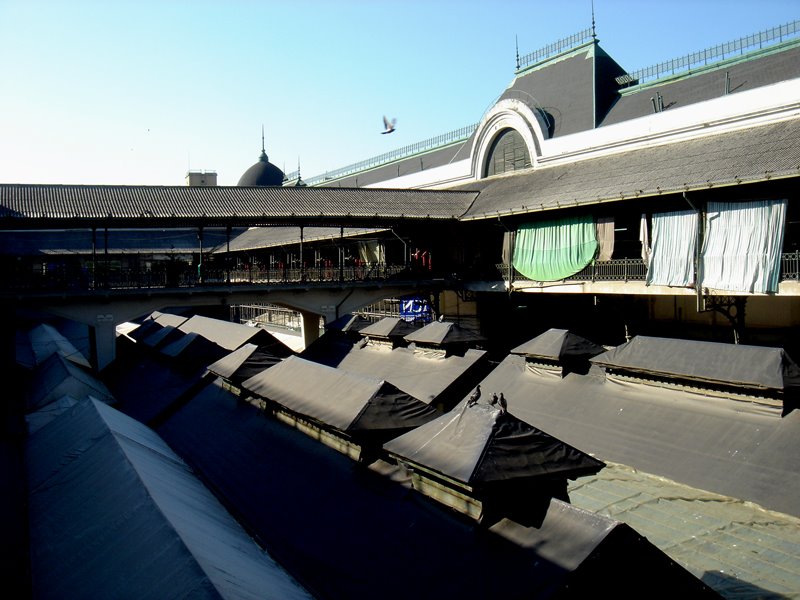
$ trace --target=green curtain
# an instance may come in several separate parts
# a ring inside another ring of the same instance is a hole
[[[521,225],[517,231],[513,260],[513,265],[518,272],[533,281],[557,281],[579,272],[591,262],[598,249],[595,227],[592,215],[583,216]]]

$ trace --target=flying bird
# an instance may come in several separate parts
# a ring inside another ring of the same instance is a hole
[[[467,406],[474,406],[478,401],[481,395],[481,391],[480,386],[479,384],[476,388],[475,392],[470,396],[467,402]]]
[[[384,130],[381,134],[388,134],[394,132],[396,123],[396,118],[391,120],[391,123],[386,116],[383,116]]]

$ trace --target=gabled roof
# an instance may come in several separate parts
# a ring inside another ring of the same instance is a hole
[[[396,348],[390,351],[369,345],[357,345],[336,365],[339,369],[367,376],[379,377],[389,382],[401,390],[427,403],[434,403],[446,392],[458,384],[476,367],[486,362],[487,354],[484,350],[469,349],[464,355],[434,356],[407,348]],[[458,399],[454,397],[453,404]]]
[[[227,598],[252,599],[270,597],[293,599],[310,598],[307,592],[255,543],[184,463],[151,429],[94,400],[81,403],[27,439],[26,453],[29,494],[31,580],[34,597],[118,597],[133,594],[138,598]]]
[[[102,221],[106,226],[118,227],[141,223],[175,226],[175,220],[211,224],[216,222],[259,225],[286,224],[319,219],[329,225],[335,224],[337,219],[349,222],[360,219],[374,222],[383,219],[426,219],[451,220],[464,213],[475,197],[475,193],[440,190],[409,190],[366,188],[281,187],[203,187],[0,184],[0,226],[12,229],[16,227],[30,227],[34,224],[54,226],[67,223],[74,227],[77,223]]]
[[[227,350],[232,351],[249,342],[269,347],[274,353],[283,356],[288,356],[294,353],[290,349],[264,329],[198,315],[194,315],[182,324],[178,329],[184,333],[196,333]]]
[[[405,336],[405,340],[410,343],[417,343],[441,346],[446,346],[451,344],[474,343],[486,342],[486,338],[453,322],[437,322],[430,323],[419,329]]]
[[[37,365],[42,363],[54,353],[60,353],[66,358],[74,363],[89,369],[92,368],[90,364],[80,351],[64,336],[54,327],[51,325],[43,323],[35,327],[28,332],[28,336],[35,363]]]
[[[310,417],[342,431],[386,430],[405,429],[417,426],[430,420],[438,414],[433,408],[377,378],[358,375],[312,362],[293,356],[243,382],[242,387],[257,395],[277,403],[296,413]]]
[[[509,354],[480,384],[483,390],[503,392],[514,415],[569,443],[606,460],[698,488],[757,503],[766,508],[800,517],[800,471],[796,457],[800,449],[800,411],[795,410],[782,418],[780,408],[691,392],[685,389],[662,388],[631,382],[625,386],[604,379],[598,368],[586,375],[572,373],[562,379],[538,375],[530,370],[523,356]]]
[[[552,328],[511,350],[510,353],[522,355],[532,358],[538,358],[555,361],[560,361],[566,358],[589,358],[605,352],[604,348],[582,337],[563,329]]]
[[[800,176],[800,117],[785,121],[617,153],[555,166],[540,167],[463,184],[460,189],[480,190],[480,194],[468,211],[462,216],[462,220],[493,218],[498,216],[530,213],[638,198],[657,197],[672,194]]]
[[[264,348],[248,343],[208,366],[208,371],[218,376],[233,382],[239,385],[243,381],[250,378],[267,369],[281,362],[283,358],[275,355]]]
[[[385,444],[384,449],[397,457],[436,472],[472,487],[503,481],[539,478],[571,478],[596,473],[606,465],[602,462],[526,423],[509,413],[482,402],[471,406],[465,399],[450,412]]]
[[[624,344],[591,359],[594,364],[619,372],[635,373],[667,378],[698,381],[710,384],[765,390],[784,390],[787,386],[800,384],[800,367],[780,348],[642,336],[637,336]]]
[[[405,320],[398,317],[385,317],[366,327],[360,328],[359,332],[362,336],[381,339],[399,339],[420,329],[420,327],[414,323]]]
[[[28,395],[26,412],[32,412],[42,408],[66,395],[71,396],[77,400],[83,400],[90,396],[108,403],[114,403],[115,399],[105,384],[83,368],[70,361],[58,353],[54,353],[35,369]]]

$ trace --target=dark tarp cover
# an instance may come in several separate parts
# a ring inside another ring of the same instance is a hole
[[[406,600],[412,595],[428,598],[486,599],[565,598],[576,588],[576,596],[638,597],[656,591],[670,597],[696,597],[709,589],[636,532],[614,520],[553,500],[540,527],[524,526],[504,519],[486,531],[390,479],[301,433],[263,415],[220,385],[210,385],[157,430],[202,476],[294,576],[319,598]]]
[[[30,539],[31,584],[34,598],[231,598],[251,600],[265,597],[295,599],[310,597],[269,555],[262,551],[177,455],[153,431],[97,401],[85,401],[75,406],[28,438],[26,450]]]
[[[511,350],[512,354],[524,355],[533,358],[541,358],[554,361],[559,361],[572,358],[579,359],[587,359],[602,353],[606,350],[603,347],[590,341],[567,330],[551,328],[545,332]]]
[[[167,325],[139,340],[146,346],[154,349],[158,349],[174,342],[184,337],[185,333],[174,327],[169,325]]]
[[[455,323],[449,322],[440,322],[436,321],[428,324],[416,331],[405,336],[405,340],[410,343],[415,343],[437,345],[480,343],[485,342],[486,338]]]
[[[226,355],[229,351],[215,343],[207,339],[196,333],[191,333],[186,335],[182,338],[162,348],[160,352],[164,355],[173,359],[184,368],[190,368],[205,367]]]
[[[363,328],[372,324],[372,321],[360,315],[354,315],[348,313],[337,319],[325,324],[325,329],[329,331],[334,330],[344,332],[358,332]]]
[[[385,317],[380,320],[368,326],[361,328],[359,332],[362,336],[372,337],[382,339],[390,339],[395,340],[400,339],[420,329],[420,327],[410,322],[404,320],[398,317]]]
[[[782,349],[756,346],[640,336],[636,336],[628,342],[590,360],[595,364],[611,369],[664,377],[673,377],[722,385],[771,390],[780,390],[800,383],[798,367]]]
[[[128,333],[128,337],[138,342],[142,341],[147,337],[162,329],[164,327],[158,321],[151,319],[146,320],[140,325]]]
[[[298,355],[307,360],[332,367],[337,367],[343,359],[353,348],[358,343],[363,343],[364,339],[359,334],[340,331],[331,328],[316,340],[315,340]]]
[[[289,358],[243,382],[242,387],[259,396],[275,402],[296,413],[308,416],[342,431],[391,430],[415,427],[432,419],[438,414],[432,407],[403,393],[381,380],[354,374],[308,361],[297,357]]]
[[[800,464],[796,458],[800,453],[800,409],[783,416],[779,407],[693,392],[685,389],[660,388],[645,384],[605,378],[598,367],[585,375],[573,373],[562,379],[537,375],[529,369],[524,356],[508,355],[481,383],[482,389],[503,392],[514,415],[583,450],[599,457],[697,488],[756,503],[767,508],[800,517]]]
[[[543,477],[573,478],[598,472],[604,467],[604,463],[568,445],[508,413],[486,403],[480,402],[471,406],[465,400],[448,413],[385,444],[384,449],[390,453],[473,487],[499,481]]]
[[[115,398],[105,384],[88,371],[68,360],[61,354],[55,353],[35,369],[28,395],[26,412],[32,412],[42,408],[66,395],[70,396],[80,401],[90,396],[107,403],[115,403]]]
[[[459,390],[463,392],[474,386],[475,380],[482,376],[478,369],[488,363],[486,351],[471,349],[466,351],[463,356],[456,355],[448,356],[435,355],[406,348],[396,348],[391,350],[366,344],[353,346],[349,353],[340,360],[337,368],[367,376],[381,377],[412,396],[430,404],[444,399],[443,395],[447,396],[451,406],[464,396],[454,396]]]
[[[35,327],[28,332],[29,341],[36,365],[40,364],[56,352],[60,353],[69,360],[88,369],[92,368],[90,363],[80,351],[63,335],[54,327],[51,325],[43,323]]]
[[[230,351],[235,350],[246,343],[251,343],[268,348],[274,354],[281,356],[288,356],[294,354],[292,350],[264,329],[202,316],[196,314],[181,325],[180,330],[185,333],[197,333]]]
[[[240,386],[242,382],[281,362],[283,358],[274,355],[268,351],[253,344],[246,344],[239,349],[227,355],[208,367],[209,372],[224,378]]]

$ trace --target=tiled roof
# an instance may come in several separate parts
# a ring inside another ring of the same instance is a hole
[[[0,188],[0,220],[11,227],[16,219],[79,220],[111,220],[117,223],[137,221],[178,219],[208,222],[234,220],[240,223],[272,223],[325,218],[328,225],[338,217],[345,219],[407,218],[453,219],[464,213],[475,197],[476,193],[433,190],[417,190],[291,187],[232,187],[56,185],[2,184]]]
[[[293,244],[298,244],[301,238],[299,227],[254,227],[245,231],[230,241],[230,251],[242,251]],[[303,240],[307,242],[360,236],[377,233],[385,229],[364,229],[344,228],[343,232],[339,227],[304,227],[303,234]],[[228,251],[228,246],[223,242],[213,252],[218,253],[224,253]]]
[[[637,198],[652,197],[692,190],[706,190],[712,187],[759,182],[771,179],[800,176],[800,118],[694,139],[644,148],[557,166],[536,168],[465,184],[460,189],[480,190],[480,196],[461,219],[476,219],[549,210]]]

